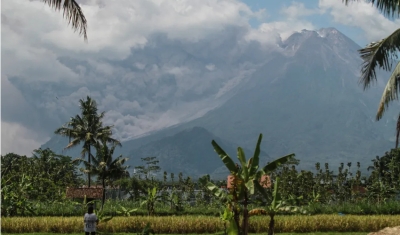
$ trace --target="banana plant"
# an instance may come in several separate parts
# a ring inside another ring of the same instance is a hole
[[[313,190],[311,198],[308,203],[309,206],[315,205],[315,204],[320,202],[321,198],[321,194],[317,192],[314,190]]]
[[[248,205],[251,203],[250,196],[255,194],[256,191],[263,191],[263,187],[258,183],[263,175],[270,174],[277,169],[277,167],[291,160],[296,155],[290,154],[280,158],[259,169],[259,162],[260,146],[262,138],[262,134],[260,133],[253,156],[253,157],[247,160],[244,152],[241,147],[237,147],[237,157],[241,166],[237,165],[227,153],[213,140],[212,143],[214,149],[230,172],[234,178],[233,183],[233,187],[229,188],[229,192],[226,196],[217,186],[210,182],[207,183],[207,188],[218,198],[226,203],[233,213],[233,218],[238,228],[239,234],[244,235],[248,235],[249,222]],[[242,222],[240,226],[240,215],[242,215]]]
[[[33,215],[36,215],[36,213],[32,203],[28,200],[27,196],[27,192],[35,189],[32,187],[31,178],[23,173],[19,181],[13,181],[13,176],[7,180],[1,177],[1,184],[2,186],[0,190],[1,198],[2,198],[1,203],[1,211],[2,215],[8,216],[25,215],[25,212],[29,212]]]
[[[257,215],[269,215],[270,217],[269,227],[268,231],[268,235],[272,235],[274,234],[275,216],[278,212],[283,211],[289,213],[293,213],[300,212],[304,214],[307,212],[301,209],[301,207],[295,206],[288,201],[283,201],[279,190],[279,177],[276,177],[274,184],[274,187],[272,195],[272,202],[264,209],[254,209],[249,212],[250,216]],[[268,196],[264,190],[260,191],[265,197],[269,197]],[[295,198],[294,201],[296,200]]]
[[[122,209],[120,211],[116,211],[117,214],[127,217],[129,217],[131,214],[132,213],[137,211],[137,208],[129,209],[126,208],[120,205],[118,206]]]
[[[229,207],[226,207],[224,211],[220,216],[220,218],[223,222],[224,220],[224,227],[225,229],[224,234],[227,235],[237,235],[239,232],[238,228],[233,216],[233,212],[231,211]],[[227,230],[226,226],[226,222],[229,222],[229,226]]]
[[[155,211],[154,207],[156,202],[162,200],[162,197],[158,195],[157,194],[157,187],[153,187],[152,189],[148,188],[148,192],[146,197],[143,197],[141,198],[145,200],[143,202],[142,200],[141,206],[146,205],[147,207],[148,214],[149,216],[154,215]]]
[[[95,209],[94,212],[96,214],[99,221],[99,223],[106,222],[110,221],[113,217],[114,216],[107,216],[104,214],[104,210],[102,209],[100,209],[97,213]]]

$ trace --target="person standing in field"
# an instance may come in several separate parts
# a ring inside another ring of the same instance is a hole
[[[96,233],[96,225],[98,224],[98,220],[96,215],[94,214],[94,210],[92,206],[90,206],[88,207],[88,211],[84,216],[84,227],[85,235],[95,235]]]

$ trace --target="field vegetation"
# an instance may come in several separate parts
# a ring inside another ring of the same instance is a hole
[[[230,172],[229,180],[213,180],[208,174],[196,179],[178,173],[176,178],[174,173],[162,172],[156,156],[142,158],[143,166],[135,166],[136,173],[132,175],[128,174],[125,156],[113,157],[114,149],[120,145],[119,141],[112,138],[111,126],[104,127],[102,123],[103,113],[98,114],[95,101],[88,96],[87,100],[80,100],[82,112],[55,132],[70,138],[71,142],[66,148],[83,143],[82,158],[74,158],[56,154],[50,149],[35,149],[32,157],[22,156],[12,153],[1,156],[2,186],[1,198],[2,232],[9,233],[78,233],[82,231],[82,216],[86,212],[88,204],[93,204],[97,209],[96,213],[100,219],[99,232],[110,233],[140,233],[146,226],[156,233],[168,234],[209,233],[240,234],[258,233],[353,232],[368,232],[399,224],[400,204],[398,199],[400,187],[400,149],[392,149],[380,157],[373,158],[368,169],[370,175],[361,175],[361,163],[341,163],[335,171],[329,165],[316,163],[313,171],[297,170],[300,163],[293,153],[286,155],[264,165],[259,164],[260,145],[262,138],[261,133],[251,158],[247,158],[241,147],[237,148],[237,161],[230,157],[215,141],[211,141],[210,145]],[[89,184],[100,185],[106,189],[97,200],[89,201],[84,198],[66,198],[66,187],[78,187]]]
[[[342,232],[365,232],[376,231],[385,227],[398,225],[400,216],[351,216],[329,215],[303,216],[301,215],[294,215],[290,216],[276,216],[275,233],[282,233]],[[109,233],[140,233],[148,222],[156,234],[177,234],[200,233],[210,234],[224,231],[224,222],[217,217],[203,216],[174,216],[162,217],[135,216],[131,217],[116,217],[105,223],[100,223],[98,229],[100,232]],[[7,233],[77,233],[82,232],[82,217],[34,217],[30,218],[22,217],[2,218],[2,232]],[[257,216],[250,219],[249,233],[264,233],[268,232],[269,219],[265,216]]]

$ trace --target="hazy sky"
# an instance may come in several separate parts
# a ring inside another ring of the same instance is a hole
[[[361,46],[386,36],[399,26],[399,20],[391,21],[382,16],[376,9],[363,1],[345,6],[341,0],[275,1],[248,0],[244,1],[232,0],[79,0],[88,21],[88,43],[70,28],[60,12],[56,12],[38,0],[4,0],[1,5],[1,57],[1,154],[12,152],[28,155],[51,137],[55,127],[63,123],[78,112],[78,100],[90,95],[98,101],[100,110],[107,111],[106,124],[115,124],[117,137],[122,140],[199,116],[211,108],[208,104],[252,72],[257,63],[264,59],[262,54],[255,56],[255,51],[265,50],[266,54],[280,40],[284,40],[295,31],[334,27],[341,31]]]

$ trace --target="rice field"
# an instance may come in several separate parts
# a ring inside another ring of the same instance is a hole
[[[297,215],[291,216],[276,216],[275,233],[300,233],[335,232],[357,232],[366,234],[367,232],[377,231],[386,227],[400,226],[400,216],[377,215],[369,216],[362,216],[348,215],[344,216],[336,215],[317,215],[313,216]],[[210,234],[219,233],[224,230],[224,223],[218,217],[204,216],[169,216],[159,217],[137,216],[129,217],[114,217],[111,221],[98,224],[98,232],[103,233],[137,233],[141,231],[149,221],[156,234]],[[83,229],[83,217],[3,217],[1,220],[1,227],[2,233],[82,233]],[[266,233],[268,229],[269,216],[256,216],[250,218],[250,233]]]

